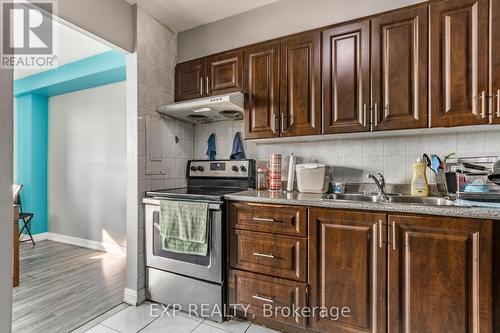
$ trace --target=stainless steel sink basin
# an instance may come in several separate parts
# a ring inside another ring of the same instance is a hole
[[[324,199],[329,200],[347,201],[360,202],[381,202],[396,203],[413,205],[434,206],[459,206],[453,201],[448,199],[436,197],[417,197],[394,195],[389,195],[383,198],[376,194],[348,193],[342,194],[329,194],[324,197]]]
[[[330,200],[354,201],[361,202],[379,202],[383,201],[382,198],[375,194],[371,194],[351,193],[344,193],[342,194],[329,194],[325,196],[325,199]]]
[[[415,204],[415,205],[438,206],[458,206],[454,201],[448,199],[436,197],[421,197],[399,196],[395,197],[391,197],[387,198],[387,201],[393,203]]]

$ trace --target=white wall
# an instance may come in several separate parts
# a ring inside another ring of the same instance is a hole
[[[100,242],[126,246],[126,89],[125,82],[108,85],[49,98],[48,191],[48,232]]]
[[[426,1],[424,0],[313,0],[282,0],[265,6],[180,33],[178,37],[178,61],[182,62],[218,52],[299,32],[346,21]]]
[[[146,191],[185,186],[185,174],[178,171],[185,169],[186,161],[194,156],[194,127],[170,119],[162,119],[156,110],[158,106],[174,101],[174,80],[177,49],[177,34],[147,12],[136,6],[137,10],[136,16],[137,28],[135,39],[136,49],[135,53],[127,57],[127,73],[128,123],[129,127],[127,139],[130,144],[128,148],[128,180],[135,183],[136,192],[128,194],[127,207],[127,277],[124,301],[130,304],[142,303],[145,299],[145,266],[143,198]],[[163,141],[163,161],[154,162],[155,174],[146,173],[147,146],[147,141]],[[147,118],[160,124],[162,133],[149,133],[146,129]],[[175,144],[174,136],[180,136],[179,144]]]
[[[0,223],[0,310],[0,331],[7,333],[11,331],[12,287],[12,262],[13,222],[12,193],[13,171],[13,75],[12,70],[1,69],[0,72]]]

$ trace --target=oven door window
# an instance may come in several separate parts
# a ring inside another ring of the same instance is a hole
[[[159,228],[159,212],[155,210],[153,217],[153,256],[160,257],[185,262],[202,266],[210,266],[211,236],[212,224],[212,218],[209,219],[208,238],[208,252],[206,256],[191,255],[187,254],[177,253],[169,251],[165,251],[162,246],[162,239]]]

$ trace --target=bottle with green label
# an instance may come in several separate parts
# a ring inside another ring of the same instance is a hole
[[[414,171],[411,186],[411,196],[427,197],[429,194],[429,186],[426,174],[426,165],[419,157],[413,165],[413,169]]]

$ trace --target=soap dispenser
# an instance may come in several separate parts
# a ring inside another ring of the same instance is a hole
[[[429,186],[426,174],[426,166],[425,162],[424,164],[420,156],[413,165],[413,169],[414,171],[411,186],[411,196],[426,197],[429,195]]]

